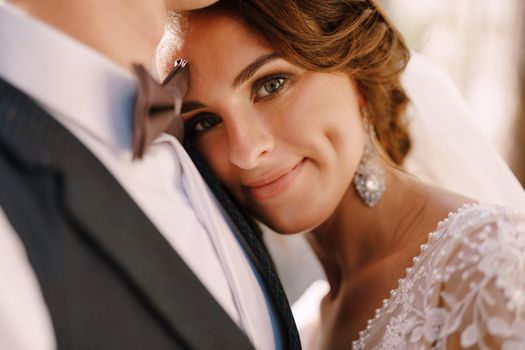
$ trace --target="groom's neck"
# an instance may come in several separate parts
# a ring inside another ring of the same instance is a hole
[[[100,52],[126,69],[131,69],[131,63],[140,63],[149,68],[152,64],[156,46],[163,32],[165,16],[164,0],[20,0],[12,0],[9,2],[23,9],[33,16],[40,19],[67,34]]]

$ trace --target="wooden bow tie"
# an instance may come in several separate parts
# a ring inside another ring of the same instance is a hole
[[[143,66],[134,64],[133,68],[139,81],[139,87],[134,109],[132,151],[133,149],[133,159],[142,158],[148,146],[159,136],[164,132],[174,135],[181,143],[184,135],[184,128],[182,119],[180,112],[182,100],[187,91],[189,74],[188,73],[187,61],[180,59],[177,60],[173,69],[164,81],[160,84],[153,78]]]

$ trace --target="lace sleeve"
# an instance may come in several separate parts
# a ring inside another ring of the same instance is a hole
[[[497,216],[482,225],[473,225],[468,229],[448,233],[456,244],[451,244],[450,258],[442,271],[442,286],[438,306],[434,311],[443,324],[441,335],[447,349],[475,348],[480,349],[525,349],[525,223],[522,219],[507,213]]]

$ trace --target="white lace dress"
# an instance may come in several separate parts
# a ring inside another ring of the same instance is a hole
[[[349,343],[348,348],[359,349],[440,349],[455,348],[525,350],[525,221],[511,210],[496,206],[478,205],[466,205],[438,224],[436,231],[429,234],[428,243],[421,245],[421,254],[413,259],[413,266],[406,269],[406,277],[399,280],[398,287],[390,292],[390,296],[376,312],[375,318],[369,320],[359,339]],[[316,349],[315,345],[318,317],[311,318],[305,323],[298,322],[305,348]],[[319,305],[321,293],[310,290],[293,310],[301,314],[297,308],[309,303]],[[326,282],[313,288],[318,291],[327,289]]]

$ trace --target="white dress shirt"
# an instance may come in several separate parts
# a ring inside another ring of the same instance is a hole
[[[104,56],[53,28],[31,17],[12,5],[0,0],[0,77],[30,96],[80,140],[107,168],[136,202],[165,238],[190,267],[222,307],[247,335],[258,349],[272,349],[276,347],[272,320],[266,298],[246,257],[208,188],[179,142],[170,135],[162,135],[146,153],[141,161],[131,161],[131,113],[137,86],[136,79]],[[50,317],[38,283],[19,238],[0,208],[0,349],[23,349],[46,350],[55,348],[55,340]]]

